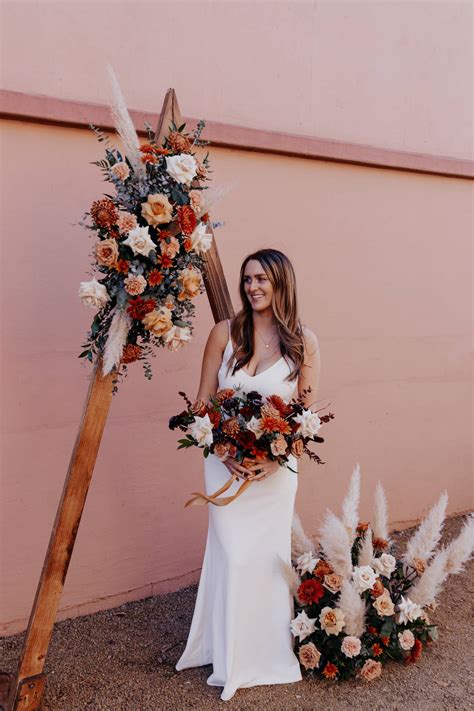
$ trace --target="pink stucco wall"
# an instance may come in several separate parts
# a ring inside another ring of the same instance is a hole
[[[419,518],[444,487],[450,493],[450,514],[472,507],[471,452],[471,183],[465,180],[213,148],[214,183],[234,186],[212,213],[227,224],[216,232],[222,263],[237,308],[237,265],[255,246],[276,246],[291,256],[297,273],[302,318],[319,336],[322,360],[320,399],[330,400],[337,419],[327,428],[323,467],[302,464],[296,506],[310,534],[315,532],[326,507],[337,507],[354,463],[360,461],[363,477],[362,516],[369,517],[372,486],[382,478],[389,497],[391,522],[398,527]],[[27,3],[3,3],[4,43],[3,88],[101,102],[109,94],[104,62],[113,63],[131,107],[158,111],[167,86],[175,86],[184,114],[253,126],[456,157],[470,157],[467,51],[470,8],[465,3],[273,3],[161,2],[157,4],[138,2],[97,2],[91,14],[89,3]],[[0,635],[25,628],[82,410],[89,372],[76,357],[92,315],[77,300],[78,283],[86,278],[91,244],[84,230],[74,224],[105,187],[91,162],[101,156],[101,147],[87,131],[3,121],[2,142],[2,396],[0,532]],[[198,452],[176,452],[176,435],[167,429],[168,416],[182,406],[177,390],[196,393],[202,352],[212,320],[205,294],[197,301],[196,338],[181,354],[160,353],[154,364],[154,379],[149,384],[136,366],[113,402],[62,599],[60,617],[80,614],[181,586],[198,578],[205,541],[206,510],[182,508],[188,493],[202,485],[202,463]],[[189,72],[190,61],[196,67],[196,43],[200,50],[198,71]],[[179,27],[179,49],[174,34],[161,29]]]

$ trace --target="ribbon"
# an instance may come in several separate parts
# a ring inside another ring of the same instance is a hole
[[[231,485],[237,478],[236,474],[232,474],[228,481],[219,489],[209,496],[200,492],[192,492],[193,496],[185,503],[184,507],[195,505],[204,505],[207,503],[211,503],[215,505],[222,506],[228,505],[230,503],[240,496],[250,485],[252,482],[251,478],[244,481],[234,495],[225,497],[217,498],[223,493],[228,490]]]

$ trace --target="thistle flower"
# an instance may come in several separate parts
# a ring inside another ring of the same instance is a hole
[[[342,520],[349,533],[351,543],[353,542],[356,535],[357,526],[359,520],[358,511],[360,496],[360,465],[357,463],[354,469],[351,477],[348,491],[342,505]]]

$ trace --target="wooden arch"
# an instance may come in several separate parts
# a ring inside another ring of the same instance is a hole
[[[60,600],[103,433],[111,404],[114,373],[103,377],[100,361],[94,368],[67,474],[59,503],[38,585],[18,666],[15,674],[0,673],[0,709],[7,711],[39,711],[46,678],[44,667]],[[233,317],[234,313],[215,240],[213,239],[211,248],[205,256],[204,282],[215,322]],[[171,88],[167,91],[154,138],[160,146],[173,120],[177,126],[183,123],[175,91]]]

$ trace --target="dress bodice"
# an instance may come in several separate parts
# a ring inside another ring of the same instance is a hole
[[[289,363],[282,357],[272,365],[263,371],[253,376],[249,374],[242,368],[238,370],[232,375],[233,362],[228,372],[227,369],[233,350],[231,338],[229,337],[218,373],[218,385],[220,390],[226,388],[240,389],[244,392],[248,392],[254,390],[259,392],[263,396],[278,395],[287,402],[293,398],[297,393],[297,379],[291,381],[285,379],[291,371]]]

